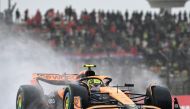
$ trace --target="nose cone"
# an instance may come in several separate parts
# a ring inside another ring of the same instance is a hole
[[[109,93],[109,97],[110,96],[118,101],[124,105],[129,106],[135,106],[135,103],[124,93],[119,89],[114,87],[100,87],[100,92],[105,93]]]

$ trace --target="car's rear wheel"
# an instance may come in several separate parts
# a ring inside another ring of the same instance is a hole
[[[83,86],[71,84],[71,85],[68,86],[65,90],[63,100],[63,109],[74,109],[74,97],[78,96],[79,98],[80,96],[81,101],[82,105],[81,103],[82,108],[86,108],[88,106],[89,98],[88,90]]]
[[[172,109],[172,98],[169,90],[166,88],[159,86],[151,86],[147,89],[146,96],[147,94],[147,98],[145,100],[145,104],[148,105],[153,105],[161,108],[162,109]]]
[[[22,85],[21,87],[20,85],[19,91],[18,89],[16,100],[16,109],[32,109],[34,105],[37,106],[37,105],[35,104],[40,103],[41,99],[41,95],[39,89],[36,88],[36,87],[29,85]],[[39,108],[34,108],[37,109]]]

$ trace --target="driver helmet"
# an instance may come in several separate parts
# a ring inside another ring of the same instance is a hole
[[[100,86],[102,84],[101,80],[97,79],[90,79],[89,78],[88,83],[89,88],[96,87]]]

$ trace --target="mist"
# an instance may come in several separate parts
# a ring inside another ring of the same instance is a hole
[[[0,92],[1,96],[0,101],[1,109],[15,109],[16,101],[16,94],[19,86],[25,84],[29,84],[31,79],[32,73],[77,73],[81,70],[85,70],[81,66],[86,63],[96,64],[98,68],[94,68],[94,69],[98,75],[107,75],[112,77],[113,81],[111,85],[122,85],[125,83],[134,83],[135,87],[134,89],[138,92],[144,93],[147,86],[152,83],[163,84],[162,79],[157,75],[149,71],[146,67],[142,67],[141,65],[133,65],[129,63],[123,64],[119,62],[112,60],[98,60],[100,61],[94,60],[90,61],[80,60],[71,61],[68,57],[54,50],[45,42],[41,40],[35,38],[27,32],[17,32],[13,31],[15,27],[10,27],[0,24],[0,64],[0,85],[1,89]]]
[[[34,39],[34,38],[26,33],[17,33],[13,32],[12,27],[8,27],[2,24],[1,23],[0,32],[0,52],[1,50],[0,57],[0,89],[1,87],[0,94],[1,94],[0,101],[1,109],[15,109],[16,105],[16,94],[18,89],[20,85],[27,84],[29,84],[31,79],[32,73],[58,73],[71,72],[73,68],[69,67],[73,65],[67,60],[67,59],[62,56],[58,54],[45,43],[42,41]]]

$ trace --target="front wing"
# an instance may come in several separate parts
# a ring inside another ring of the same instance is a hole
[[[99,104],[93,104],[95,105],[90,105],[87,109],[131,109],[129,108],[126,107],[128,106],[111,105],[99,105],[101,104],[97,105]],[[74,109],[83,109],[82,106],[81,102],[81,98],[79,96],[75,96],[74,99]],[[147,105],[139,105],[133,108],[131,108],[132,109],[161,109],[159,107]]]

